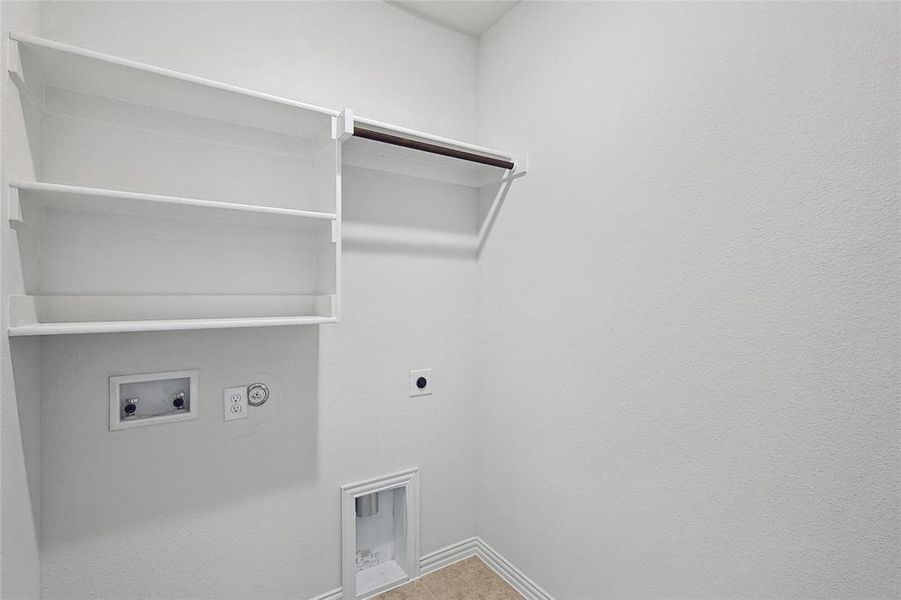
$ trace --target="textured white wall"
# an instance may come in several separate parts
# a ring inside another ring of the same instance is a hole
[[[39,593],[40,449],[39,355],[40,349],[38,340],[18,340],[11,345],[6,334],[8,322],[7,296],[22,290],[21,272],[4,272],[0,284],[0,598],[16,600],[37,600]],[[33,176],[35,166],[28,148],[26,130],[20,116],[22,108],[16,87],[4,73],[1,86],[0,107],[2,111],[0,151],[3,167],[0,179],[0,223],[5,223],[7,218],[6,185],[11,173],[24,177]],[[0,6],[0,34],[14,28],[25,33],[38,33],[40,12],[38,4],[25,2],[2,2]],[[14,233],[6,227],[0,227],[0,255],[18,257],[18,249]],[[0,59],[6,64],[8,48],[5,43],[0,51]]]
[[[309,598],[339,585],[339,484],[414,466],[422,468],[422,551],[427,552],[475,534],[474,480],[473,361],[476,263],[471,259],[412,250],[359,247],[345,246],[343,323],[336,326],[237,331],[104,335],[50,339],[43,341],[42,568],[43,598],[216,598]],[[367,116],[467,139],[474,131],[476,41],[420,21],[383,3],[78,3],[45,3],[41,26],[46,37],[337,108],[346,105]],[[198,421],[112,433],[106,432],[107,375],[195,367],[201,370],[201,416]],[[450,194],[446,186],[402,186],[379,175],[348,168],[345,180],[345,214],[347,221],[397,223],[414,207],[420,217],[413,225],[424,229],[474,227],[476,203]],[[243,422],[222,423],[221,389],[259,378],[275,383],[274,399]],[[408,368],[432,367],[441,380],[440,393],[425,400],[408,398]]]
[[[479,143],[530,150],[531,173],[516,183],[480,262],[478,533],[558,598],[897,598],[899,593],[899,113],[899,4],[614,4],[525,3],[515,8],[481,39]]]
[[[481,39],[479,143],[531,150],[533,170],[515,185],[481,261],[477,308],[475,262],[450,255],[347,245],[345,265],[345,322],[337,327],[76,337],[45,341],[41,350],[42,415],[29,406],[21,428],[7,370],[3,374],[3,598],[34,598],[34,522],[22,521],[37,500],[22,493],[38,450],[21,451],[40,417],[44,598],[305,598],[339,585],[337,485],[410,465],[422,466],[423,552],[478,533],[559,598],[650,597],[896,597],[899,586],[898,357],[898,5],[604,5],[523,3]],[[42,10],[45,36],[336,107],[347,104],[365,115],[468,139],[475,129],[476,43],[375,3],[210,4],[182,3],[47,3]],[[203,371],[200,421],[113,435],[105,431],[107,374],[192,367]],[[347,169],[347,221],[389,223],[421,208],[419,225],[459,232],[475,217],[469,206],[425,185],[404,198],[395,179]],[[220,389],[259,376],[276,383],[275,399],[245,422],[222,424]],[[431,365],[440,373],[441,396],[426,401],[406,399],[406,368]],[[480,362],[478,419],[471,408],[476,356]],[[39,387],[25,367],[18,383]],[[16,355],[35,361],[35,343]]]

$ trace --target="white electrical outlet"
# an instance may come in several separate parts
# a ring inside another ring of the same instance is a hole
[[[247,388],[244,386],[238,387],[226,388],[223,394],[224,420],[228,421],[247,418],[248,414],[248,407]]]
[[[433,393],[432,369],[410,370],[410,397],[430,395]]]

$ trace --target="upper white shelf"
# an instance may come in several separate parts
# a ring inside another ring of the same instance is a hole
[[[452,150],[457,150],[490,158],[513,162],[514,158],[511,154],[482,146],[476,145],[461,141],[403,127],[359,116],[354,116],[354,125],[374,131],[395,135],[415,141],[429,143]]]
[[[422,151],[412,148],[388,144],[354,135],[344,142],[342,157],[343,163],[352,166],[445,182],[475,188],[500,182],[506,177],[518,177],[525,174],[525,165],[522,158],[515,159],[512,154],[386,123],[354,115],[353,120],[354,129],[361,128],[447,149],[515,163],[515,167],[511,172],[501,168]]]
[[[224,202],[76,186],[38,182],[10,182],[10,187],[17,194],[11,194],[9,218],[12,223],[23,221],[23,209],[29,206],[83,211],[196,220],[293,229],[305,229],[311,226],[310,220],[336,220],[336,213],[330,213]]]
[[[25,89],[41,104],[43,86],[69,90],[180,113],[309,139],[331,129],[332,120],[343,115],[337,111],[266,93],[25,34],[10,32],[11,48],[8,67],[14,79],[20,80]],[[344,164],[475,187],[496,183],[505,171],[498,168],[352,136],[344,142]],[[352,117],[353,126],[505,161],[515,161],[512,154],[361,117]],[[526,173],[522,159],[516,159],[515,176]]]
[[[310,137],[327,127],[339,112],[293,100],[147,64],[28,35],[10,32],[12,44],[9,69],[33,90],[37,86],[43,85],[97,95],[192,115],[303,137]]]

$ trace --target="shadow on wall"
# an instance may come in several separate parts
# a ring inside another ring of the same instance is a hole
[[[478,188],[345,165],[343,169],[343,189],[344,247],[349,250],[402,254],[416,253],[416,255],[474,257],[477,245],[479,198]]]
[[[42,111],[36,98],[20,78],[16,76],[11,79],[19,92],[21,102],[22,118],[25,124],[24,130],[27,138],[27,144],[30,155],[31,165],[40,165],[40,138]],[[26,77],[41,79],[36,73],[32,73],[26,61],[21,65],[25,69]]]
[[[6,481],[6,475],[23,468],[26,477],[28,498],[31,508],[32,523],[36,537],[39,530],[40,500],[40,402],[39,373],[40,341],[31,337],[9,340],[19,428],[21,439],[21,454],[14,452],[3,455],[4,484],[12,486],[13,482]],[[6,463],[10,460],[17,461],[21,458],[22,462],[18,465]]]
[[[163,521],[287,489],[303,488],[316,478],[318,457],[319,327],[282,327],[276,328],[70,336],[44,339],[41,370],[42,400],[41,455],[43,543],[98,536],[121,527],[132,527],[141,522]],[[200,412],[196,420],[110,432],[108,428],[108,376],[162,371],[199,368]],[[268,384],[272,397],[262,407],[251,407],[247,420],[223,422],[222,389],[258,381]]]

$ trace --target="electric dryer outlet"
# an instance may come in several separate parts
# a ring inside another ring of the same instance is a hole
[[[424,396],[433,394],[434,390],[434,386],[432,374],[432,369],[427,369],[410,370],[409,391],[410,397]]]

